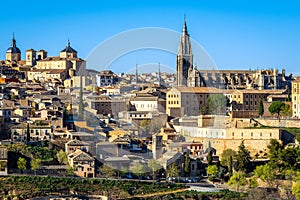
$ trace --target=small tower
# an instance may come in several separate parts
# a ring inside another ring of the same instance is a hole
[[[138,65],[136,63],[136,75],[135,73],[136,80],[136,84],[138,84]]]
[[[60,53],[60,57],[63,58],[70,58],[68,59],[73,58],[77,58],[77,51],[73,49],[70,45],[70,41],[68,39],[68,43],[65,49],[63,49]]]
[[[14,35],[13,33],[13,35],[11,45],[12,46],[8,48],[6,52],[6,60],[9,61],[13,61],[17,62],[21,60],[21,53],[20,49],[16,46],[16,41]]]
[[[44,50],[40,50],[38,51],[37,60],[42,60],[46,58],[47,58],[47,51]]]
[[[34,49],[30,49],[26,51],[26,65],[29,66],[35,66],[36,64],[36,51]]]

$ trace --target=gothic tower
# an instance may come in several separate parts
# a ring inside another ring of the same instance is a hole
[[[180,43],[178,47],[177,62],[177,68],[176,66],[177,74],[177,86],[187,86],[188,72],[191,67],[192,70],[193,62],[192,48],[189,35],[187,29],[186,21],[184,18],[184,24],[181,36],[180,37]]]

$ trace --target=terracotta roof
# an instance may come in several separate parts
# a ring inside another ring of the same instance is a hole
[[[219,89],[211,87],[173,87],[173,89],[175,89],[181,92],[182,93],[223,93],[223,91]]]
[[[87,143],[86,142],[75,139],[76,140],[72,140],[66,143],[66,145],[71,146],[86,146],[89,144]]]
[[[77,149],[77,150],[69,155],[69,158],[73,159],[75,161],[93,161],[95,160],[92,156],[85,152],[79,149]]]

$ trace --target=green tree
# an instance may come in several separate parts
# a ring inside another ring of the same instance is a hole
[[[65,108],[64,107],[63,114],[63,122],[65,127],[66,125],[66,121],[67,121],[69,117],[69,113],[67,109]]]
[[[201,109],[199,111],[201,115],[203,115],[207,114],[207,110],[208,110],[206,106],[205,105],[199,108]]]
[[[167,176],[170,177],[176,177],[178,176],[180,171],[179,168],[179,167],[177,163],[173,163],[172,165],[167,168]]]
[[[74,168],[68,164],[66,170],[68,174],[69,176],[70,174],[70,176],[74,174]]]
[[[139,176],[140,178],[141,176],[141,175],[145,173],[145,167],[140,163],[134,163],[134,164],[131,168],[131,170],[134,174]]]
[[[248,181],[248,185],[250,188],[254,188],[258,187],[258,183],[257,179],[253,176],[249,178]]]
[[[68,164],[68,161],[67,154],[65,153],[66,152],[61,149],[59,152],[57,152],[56,156],[59,163],[64,164]]]
[[[279,156],[279,161],[280,159],[282,169],[299,169],[300,166],[298,161],[300,161],[299,158],[300,148],[298,147],[296,148],[284,148]]]
[[[128,172],[128,171],[127,167],[123,166],[121,166],[120,171],[119,169],[121,176],[122,176],[126,175]]]
[[[207,155],[207,159],[208,165],[212,165],[213,161],[212,151],[210,150],[209,150]]]
[[[277,114],[278,119],[280,122],[280,116],[283,115],[290,115],[290,105],[284,103],[280,101],[276,101],[274,102],[270,105],[268,111],[269,109],[269,111],[273,116],[273,114]]]
[[[207,104],[211,113],[214,114],[220,114],[224,113],[225,109],[228,104],[229,101],[227,97],[222,94],[212,94],[207,100]]]
[[[149,120],[142,120],[139,125],[144,133],[149,133],[150,131],[150,125],[151,121]]]
[[[225,166],[228,166],[229,168],[230,158],[235,158],[237,154],[237,152],[231,149],[228,149],[224,150],[220,156],[221,156],[221,164]]]
[[[296,200],[300,199],[300,181],[295,181],[294,183],[293,181],[292,190],[292,194],[296,196],[295,197],[298,199]]]
[[[266,165],[257,166],[255,170],[254,171],[255,176],[259,177],[259,178],[265,182],[266,182],[271,186],[273,186],[273,183],[276,178],[276,176],[274,172],[274,168],[273,168],[268,164],[264,164]]]
[[[296,134],[295,140],[296,139],[299,144],[300,142],[300,133]]]
[[[264,100],[260,99],[258,109],[258,113],[260,117],[264,114],[264,108],[263,101]]]
[[[33,158],[30,163],[31,167],[32,170],[35,171],[35,175],[36,174],[36,170],[40,168],[41,164],[41,159],[37,158]]]
[[[233,174],[230,178],[227,184],[230,186],[232,186],[236,187],[236,190],[239,191],[239,189],[242,185],[243,186],[247,184],[247,181],[245,175],[241,172],[237,172]]]
[[[239,147],[238,154],[237,152],[236,159],[236,167],[238,171],[246,172],[248,171],[251,164],[251,158],[250,153],[246,148],[244,144],[244,141],[242,141]]]
[[[152,173],[153,181],[154,184],[155,177],[155,173],[163,167],[154,159],[150,159],[148,162],[148,168],[151,169]]]
[[[273,168],[279,168],[279,165],[281,161],[280,160],[280,156],[283,149],[281,145],[278,140],[274,139],[271,139],[270,144],[268,146],[269,151],[268,152],[269,163],[272,167]]]
[[[25,169],[26,171],[26,166],[27,164],[25,158],[22,158],[20,157],[17,162],[18,169],[21,171],[22,174]]]
[[[189,152],[186,152],[185,155],[184,171],[184,172],[187,176],[190,172],[190,161]]]
[[[209,165],[206,170],[208,175],[211,176],[215,176],[218,172],[218,167],[215,165]]]
[[[116,175],[116,171],[114,170],[112,166],[103,164],[99,169],[99,170],[104,177],[106,178],[110,178]]]
[[[29,142],[30,142],[30,127],[28,122],[27,124],[26,137],[26,141]]]

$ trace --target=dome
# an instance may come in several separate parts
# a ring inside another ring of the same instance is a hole
[[[70,43],[68,40],[68,45],[60,52],[73,53],[77,53],[77,51],[73,49],[70,45]]]
[[[21,53],[20,49],[17,47],[9,47],[6,52],[7,53]]]

